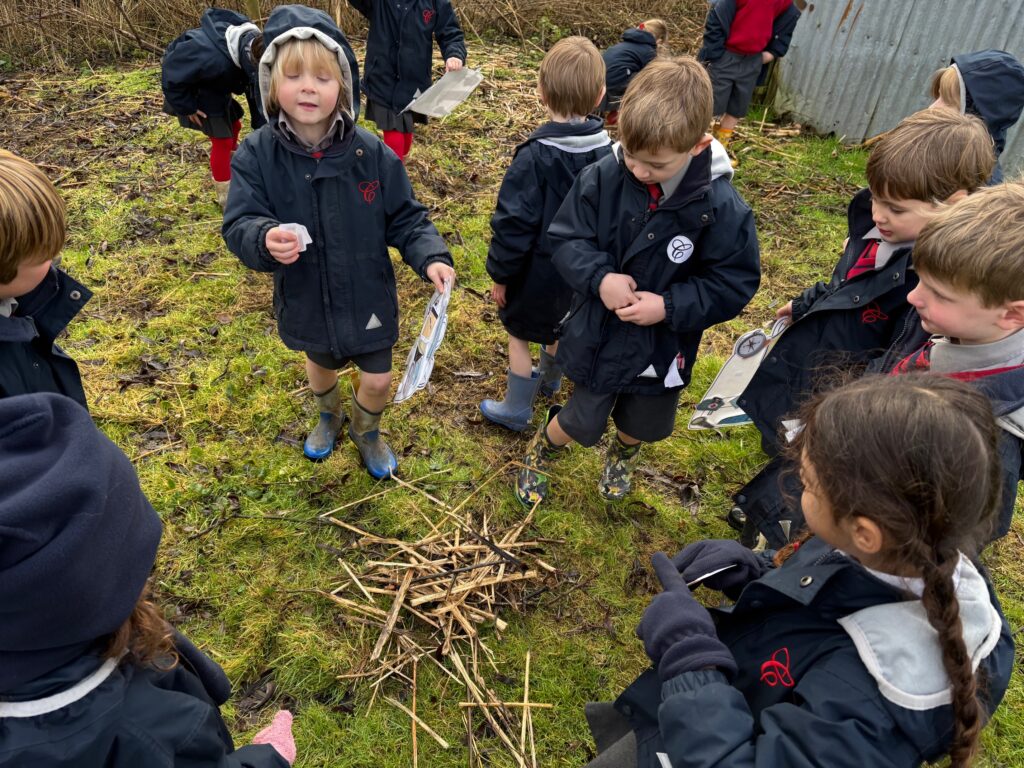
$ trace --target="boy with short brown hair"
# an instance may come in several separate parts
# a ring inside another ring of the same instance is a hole
[[[611,415],[618,431],[609,448],[598,491],[608,500],[622,499],[629,491],[641,444],[664,439],[672,433],[680,389],[688,383],[703,330],[736,316],[755,293],[760,277],[757,240],[751,210],[729,184],[733,172],[723,148],[704,132],[711,119],[711,85],[705,70],[691,56],[653,61],[629,84],[618,115],[622,145],[581,173],[547,232],[554,246],[554,265],[575,292],[574,306],[565,322],[557,358],[576,387],[564,410],[555,405],[530,445],[516,484],[517,497],[526,507],[540,503],[548,492],[548,463],[572,440],[591,447],[601,439]]]
[[[557,341],[555,327],[568,310],[573,291],[556,272],[551,259],[553,247],[545,232],[581,169],[611,153],[611,141],[600,119],[588,116],[602,99],[605,89],[604,61],[594,44],[585,37],[567,37],[556,43],[540,63],[537,91],[550,119],[517,148],[502,183],[491,222],[492,236],[486,267],[493,280],[492,295],[499,308],[499,318],[508,332],[509,370],[504,400],[484,399],[479,406],[487,420],[518,432],[529,428],[538,390],[549,397],[559,390],[562,373],[555,360]],[[533,372],[530,343],[541,344],[539,369]]]
[[[55,345],[54,341],[91,295],[89,291],[51,264],[63,247],[66,236],[65,205],[55,187],[41,170],[30,162],[0,149],[0,397],[39,392],[54,392],[67,395],[86,407],[85,395],[76,363]]]

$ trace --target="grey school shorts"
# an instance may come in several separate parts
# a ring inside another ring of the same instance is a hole
[[[682,388],[671,389],[655,395],[644,395],[624,393],[597,394],[579,384],[575,384],[573,393],[566,404],[558,413],[558,424],[574,441],[586,447],[594,446],[605,433],[610,415],[617,429],[629,436],[644,442],[655,442],[669,437],[674,429],[676,408]]]
[[[336,358],[328,353],[306,352],[307,358],[320,367],[331,370],[339,370],[352,363],[361,371],[372,374],[390,373],[392,369],[392,348],[389,347],[381,350],[345,357]]]
[[[726,51],[722,57],[708,64],[713,88],[713,115],[728,114],[737,117],[744,117],[748,110],[762,66],[761,53],[747,56]]]

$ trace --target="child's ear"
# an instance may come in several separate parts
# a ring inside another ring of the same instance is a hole
[[[1003,330],[1018,330],[1024,327],[1024,300],[1007,302],[1004,306],[1004,313],[998,324]]]
[[[594,105],[595,109],[599,106],[603,100],[606,94],[606,87],[603,86],[599,95]]]
[[[955,192],[943,202],[950,205],[957,203],[968,196],[968,190],[960,189]]]
[[[849,532],[852,542],[862,554],[876,555],[882,550],[884,539],[881,528],[872,519],[862,516],[857,516],[852,519]]]
[[[539,84],[538,85],[536,91],[538,98],[542,105],[547,106],[543,90]]]
[[[712,141],[712,136],[709,134],[704,134],[695,146],[690,150],[689,154],[695,157],[701,154],[706,149],[709,147]]]

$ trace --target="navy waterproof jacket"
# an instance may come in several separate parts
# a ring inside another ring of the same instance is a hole
[[[621,41],[607,49],[603,54],[606,71],[606,94],[603,110],[616,110],[627,87],[632,78],[657,55],[657,41],[651,33],[637,28],[630,28],[623,32]]]
[[[578,123],[546,123],[533,132],[517,149],[500,187],[495,211],[491,219],[492,237],[486,263],[487,271],[496,284],[506,285],[506,306],[499,309],[499,319],[514,337],[537,343],[549,344],[556,341],[555,328],[569,309],[572,290],[559,275],[552,262],[552,246],[547,229],[581,169],[611,153],[611,143],[600,119],[590,118]]]
[[[164,109],[166,113],[183,117],[202,110],[208,117],[222,117],[233,121],[241,118],[242,110],[231,94],[246,94],[252,126],[258,129],[265,121],[255,83],[231,57],[224,37],[228,27],[251,23],[246,16],[224,8],[210,8],[202,14],[200,28],[188,30],[169,44],[162,59],[161,84],[165,100]]]
[[[583,170],[548,229],[556,268],[575,293],[557,355],[568,378],[596,393],[660,394],[666,390],[663,381],[679,353],[683,358],[680,374],[684,385],[688,383],[702,334],[707,328],[735,317],[755,294],[760,280],[759,253],[752,211],[730,184],[732,170],[722,147],[716,142],[693,160],[675,192],[651,212],[647,189],[629,172],[617,151]],[[603,278],[611,272],[632,275],[639,290],[660,294],[665,300],[666,320],[646,327],[622,321],[604,306],[597,291]]]
[[[1017,122],[1024,107],[1024,65],[1008,52],[997,50],[986,50],[973,53],[956,55],[950,61],[959,69],[964,87],[964,102],[962,111],[979,116],[985,123],[994,142],[997,160],[1005,147],[1007,131]],[[994,184],[1003,181],[1002,170],[998,162],[989,183]]]
[[[221,230],[229,249],[252,269],[274,273],[274,310],[281,339],[290,349],[347,357],[392,347],[398,338],[398,300],[389,246],[397,249],[407,264],[422,277],[431,262],[452,263],[447,247],[428,217],[426,208],[416,200],[403,164],[373,133],[354,126],[349,114],[344,112],[344,136],[321,152],[310,153],[283,132],[274,113],[268,125],[246,137],[232,159],[232,184]],[[285,266],[272,258],[264,245],[267,232],[282,223],[304,224],[312,240],[294,263]],[[318,12],[307,19],[315,25],[329,24],[330,29],[319,29],[337,42],[341,34],[325,14]],[[301,24],[272,38],[263,62],[274,46],[306,33]],[[261,85],[266,91],[269,72],[261,65]],[[280,7],[271,16],[265,29],[271,30]]]
[[[708,11],[702,45],[697,55],[698,60],[704,62],[714,62],[724,55],[728,38],[737,13],[738,0],[716,0]],[[773,54],[776,59],[784,57],[788,51],[795,29],[801,14],[795,3],[791,3],[773,22],[771,36],[764,50]]]
[[[87,408],[87,404],[77,364],[53,342],[93,294],[61,270],[52,267],[43,282],[30,293],[18,299],[18,306],[11,317],[0,316],[0,397],[43,392],[53,392],[68,396]]]
[[[661,683],[653,669],[645,673],[616,700],[616,709],[630,720],[637,735],[639,768],[818,768],[908,768],[939,759],[951,744],[953,721],[947,688],[931,695],[914,695],[893,684],[890,675],[922,657],[924,647],[899,657],[900,642],[886,649],[897,653],[873,658],[877,668],[870,671],[853,640],[857,632],[838,623],[855,613],[862,617],[880,609],[897,620],[875,630],[900,635],[903,625],[925,621],[906,601],[906,596],[816,538],[810,540],[779,568],[748,584],[733,607],[713,611],[718,636],[734,656],[739,672],[731,682],[718,670],[690,671]],[[980,585],[988,594],[982,643],[979,647],[979,699],[990,714],[1004,696],[1013,666],[1014,642],[990,586]],[[942,670],[940,658],[922,668],[932,679]]]
[[[222,670],[179,634],[176,639],[180,663],[168,672],[127,663],[105,662],[98,654],[88,654],[16,690],[0,694],[0,768],[244,768],[288,768],[288,763],[271,745],[248,745],[236,750],[218,708],[230,695],[230,685]],[[91,679],[89,690],[68,696],[68,691]],[[60,706],[47,698],[62,695],[72,700]]]
[[[775,343],[737,402],[761,432],[765,451],[773,455],[778,451],[778,431],[782,420],[797,409],[815,392],[833,382],[836,376],[851,370],[861,370],[892,346],[916,331],[917,325],[906,297],[917,284],[917,278],[911,267],[911,248],[898,249],[882,269],[861,274],[850,280],[845,277],[869,243],[863,237],[873,229],[870,191],[864,188],[853,197],[848,209],[849,242],[829,281],[816,283],[793,301],[792,324]]]
[[[349,0],[350,5],[369,20],[363,87],[369,98],[395,112],[403,110],[415,96],[417,91],[422,92],[431,86],[432,37],[437,40],[443,60],[454,57],[466,62],[467,54],[463,33],[449,0]]]

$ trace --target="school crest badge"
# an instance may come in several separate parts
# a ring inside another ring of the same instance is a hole
[[[671,239],[667,246],[667,255],[670,261],[676,264],[682,264],[690,258],[694,249],[694,245],[692,241],[684,235],[677,235]]]

